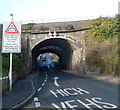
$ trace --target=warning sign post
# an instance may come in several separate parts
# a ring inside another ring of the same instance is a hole
[[[2,53],[21,53],[21,23],[19,22],[4,22],[3,25],[3,32],[2,47]]]
[[[21,53],[21,23],[19,22],[13,22],[13,20],[12,18],[12,22],[4,22],[3,25],[3,31],[2,46],[2,53],[10,53],[10,65],[9,74],[9,78],[10,84],[9,82],[10,86],[10,92],[12,89],[12,53]],[[13,17],[13,15],[11,16]]]
[[[19,33],[18,29],[17,28],[14,23],[15,22],[11,22],[7,28],[5,32],[6,33]]]

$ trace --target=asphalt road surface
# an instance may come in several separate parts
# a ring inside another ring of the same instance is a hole
[[[78,76],[69,74],[56,69],[44,69],[38,76],[38,77],[34,79],[34,83],[35,89],[37,92],[37,93],[36,97],[34,97],[30,104],[27,105],[27,107],[40,108],[46,109],[55,108],[59,110],[79,110],[80,108],[93,110],[97,108],[98,109],[107,110],[105,109],[110,109],[112,110],[117,108],[118,106],[118,85],[95,79],[87,77],[83,75]]]

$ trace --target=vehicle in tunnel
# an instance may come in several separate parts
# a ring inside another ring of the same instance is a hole
[[[39,68],[45,67],[50,68],[54,68],[54,66],[55,68],[54,63],[51,56],[50,55],[46,53],[47,54],[40,54],[40,57],[38,61]]]

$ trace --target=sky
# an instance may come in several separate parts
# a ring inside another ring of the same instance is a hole
[[[24,22],[31,21],[31,22],[38,21],[44,22],[46,19],[46,21],[51,19],[51,20],[55,21],[62,19],[66,20],[73,19],[93,19],[102,16],[109,16],[114,17],[114,15],[118,13],[118,4],[119,0],[0,0],[0,23],[4,21],[8,21],[12,19],[11,18],[10,14],[12,13],[13,15],[14,21],[20,21]]]

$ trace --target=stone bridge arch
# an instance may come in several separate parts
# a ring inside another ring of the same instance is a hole
[[[56,37],[48,37],[47,34],[26,34],[23,36],[27,39],[25,40],[23,39],[26,43],[23,42],[23,45],[27,44],[26,48],[22,48],[24,49],[22,50],[26,49],[26,50],[28,54],[22,57],[27,57],[27,64],[31,66],[33,68],[35,68],[36,64],[36,62],[35,60],[39,54],[46,52],[50,52],[56,54],[58,56],[59,56],[61,63],[60,63],[62,68],[75,70],[84,71],[85,67],[85,50],[84,41],[82,39],[78,41],[79,40],[73,39],[73,36],[69,35],[69,34]]]

